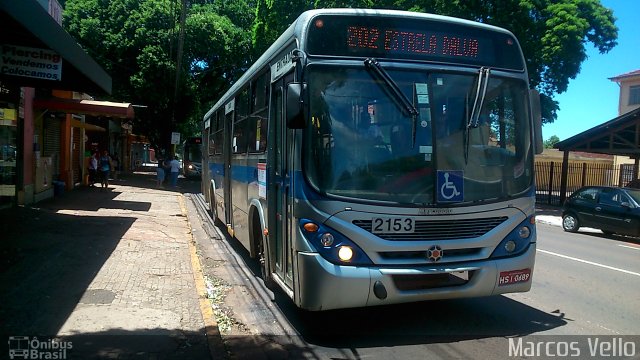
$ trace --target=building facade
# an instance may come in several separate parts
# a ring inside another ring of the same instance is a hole
[[[85,159],[93,144],[114,152],[113,145],[122,147],[121,143],[112,142],[112,137],[118,138],[127,137],[112,129],[122,129],[121,121],[133,118],[132,104],[97,101],[87,94],[106,95],[111,93],[111,78],[77,43],[62,27],[62,9],[57,0],[0,0],[0,207],[28,204],[53,196],[56,191],[61,192],[82,184],[86,170]]]
[[[619,94],[618,111],[619,116],[626,114],[640,107],[640,69],[632,71],[608,79],[615,82],[619,85],[620,90]],[[614,165],[622,167],[626,166],[629,167],[634,165],[637,160],[626,156],[616,156],[614,159]]]

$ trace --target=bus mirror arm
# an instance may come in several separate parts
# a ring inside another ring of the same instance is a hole
[[[286,102],[286,117],[287,127],[291,129],[301,129],[305,127],[305,122],[303,112],[304,106],[303,97],[303,93],[306,89],[306,83],[297,83],[289,83],[287,87]]]
[[[541,154],[544,148],[542,136],[542,123],[541,114],[540,95],[538,91],[532,88],[529,92],[529,96],[532,116],[533,118],[533,128],[534,138],[535,154]]]

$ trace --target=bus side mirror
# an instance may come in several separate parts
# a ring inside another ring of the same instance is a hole
[[[300,83],[289,83],[287,87],[286,102],[286,117],[287,127],[291,129],[301,129],[305,127],[305,123],[303,111],[304,107],[303,108],[302,92],[306,90],[306,84]]]
[[[529,92],[529,96],[531,108],[531,112],[533,117],[533,130],[534,136],[535,154],[541,154],[544,148],[542,134],[542,123],[541,114],[540,95],[538,91],[532,88]]]

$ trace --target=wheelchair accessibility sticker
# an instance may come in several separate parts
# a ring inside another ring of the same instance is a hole
[[[438,193],[437,198],[438,202],[460,202],[464,200],[463,175],[463,171],[438,170],[437,175],[437,179]]]

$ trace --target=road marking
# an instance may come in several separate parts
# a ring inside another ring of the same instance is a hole
[[[544,250],[540,249],[537,249],[537,251],[547,254],[557,256],[563,258],[596,266],[625,273],[632,275],[634,275],[640,277],[640,273],[638,273],[622,269],[609,266],[585,260],[564,255]]]
[[[625,245],[618,245],[618,246],[626,248],[628,248],[636,250],[640,250],[640,247],[631,246]]]

